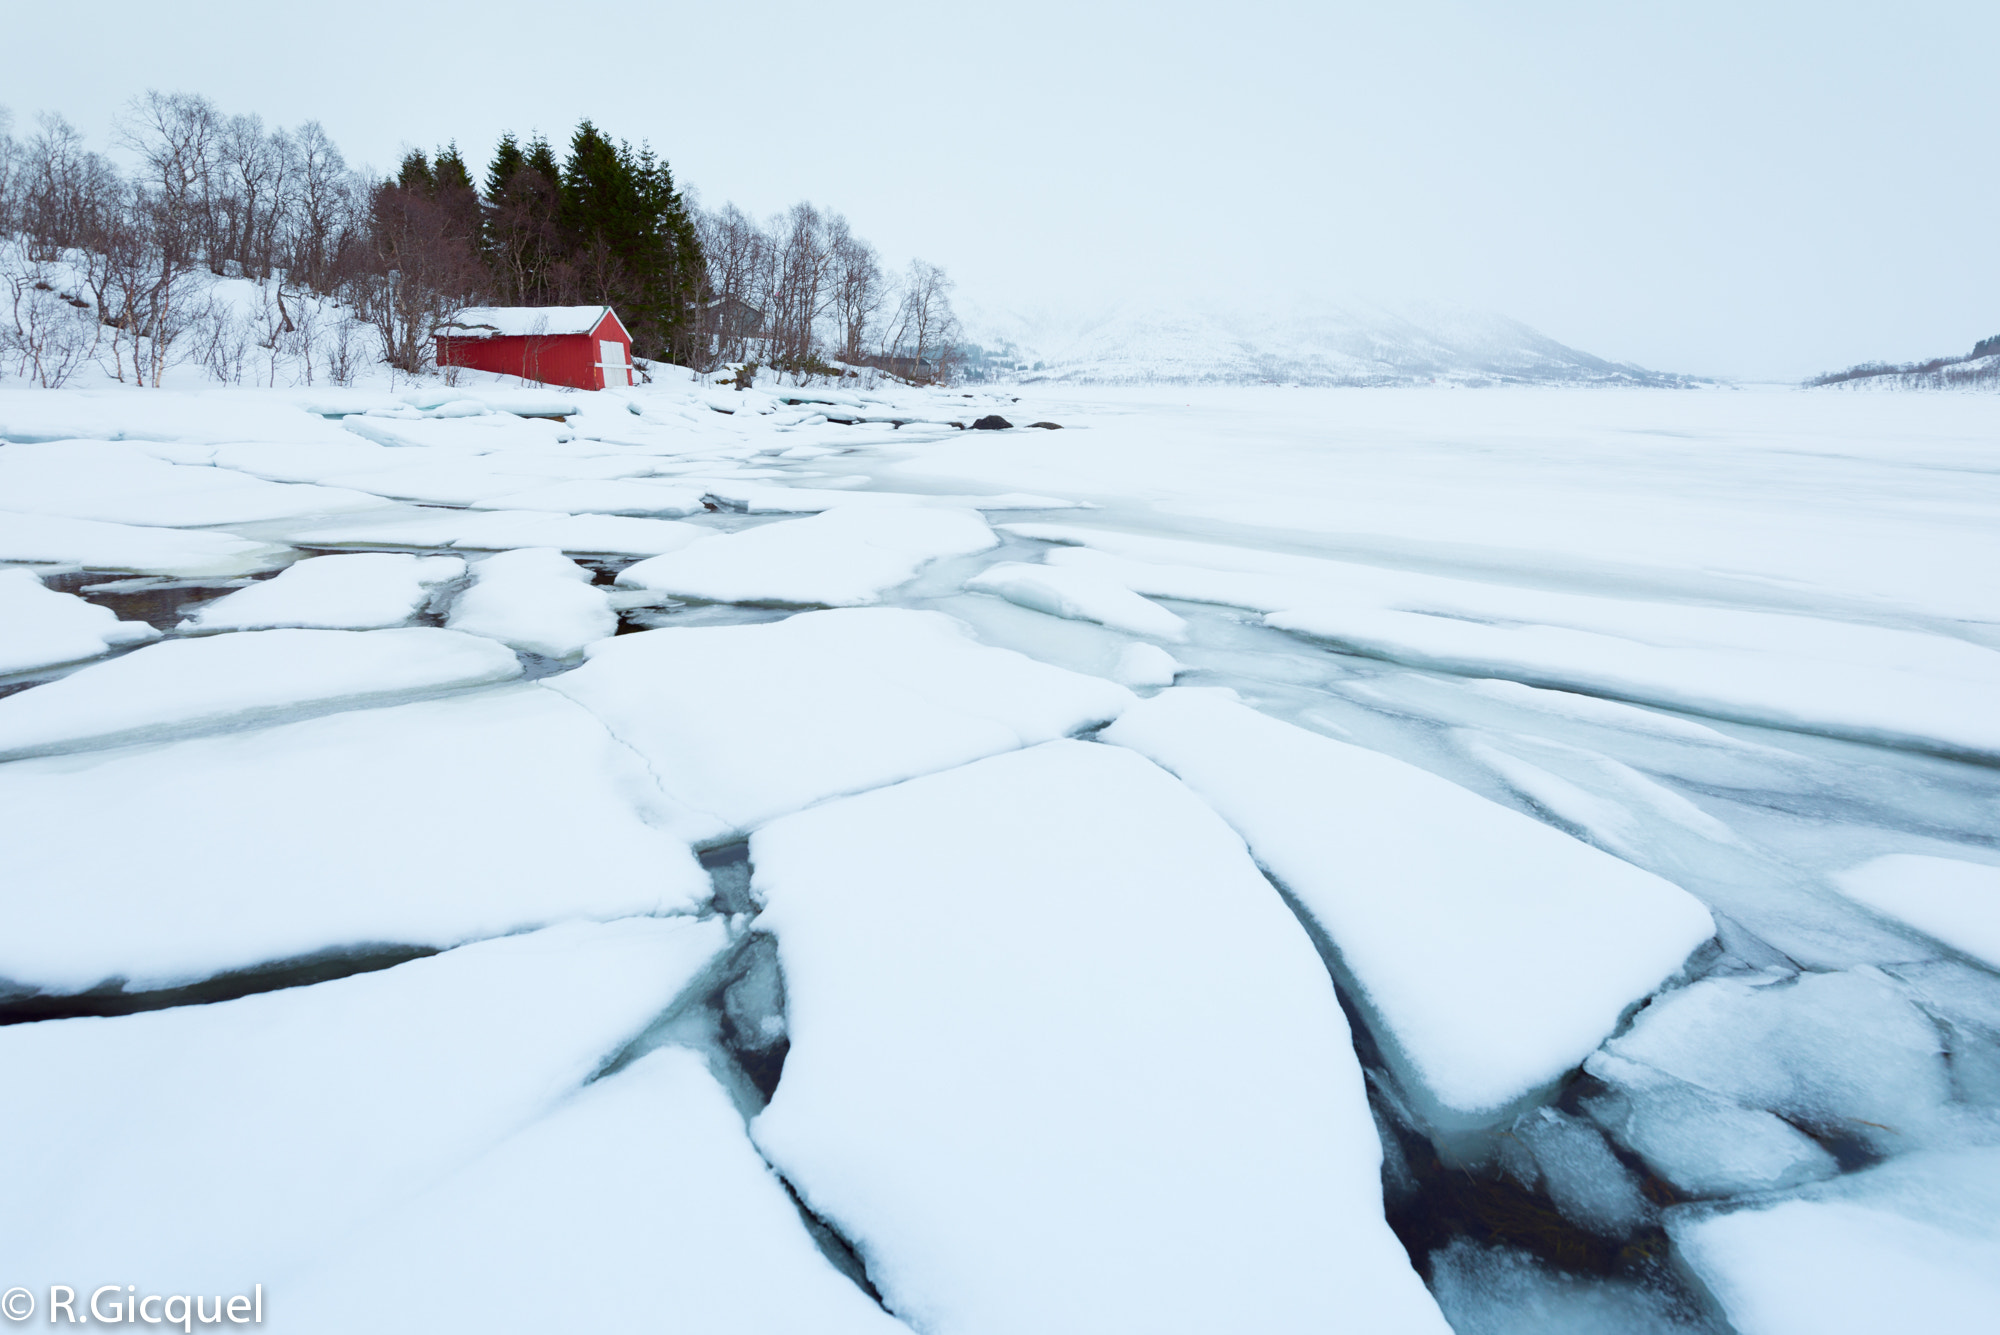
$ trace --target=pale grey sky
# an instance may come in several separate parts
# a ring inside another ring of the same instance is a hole
[[[615,135],[649,141],[706,200],[768,213],[802,197],[843,212],[893,260],[917,254],[945,265],[980,306],[1090,307],[1114,299],[1376,297],[1444,300],[1512,315],[1577,348],[1666,370],[1787,379],[1865,359],[1951,354],[2000,329],[2000,169],[1993,144],[2000,117],[2000,4],[1955,0],[1911,10],[1857,3],[1322,3],[1023,3],[975,8],[903,3],[412,4],[365,0],[321,8],[219,0],[189,7],[106,0],[87,9],[17,5],[0,24],[9,53],[0,98],[24,130],[38,109],[65,113],[104,148],[114,109],[146,86],[195,91],[278,124],[321,119],[353,161],[389,168],[405,146],[456,140],[480,164],[503,129],[563,136],[586,114]]]

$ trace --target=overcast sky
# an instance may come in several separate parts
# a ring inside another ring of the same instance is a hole
[[[9,5],[0,95],[21,133],[41,109],[62,112],[105,148],[115,110],[142,88],[187,89],[281,125],[319,118],[354,161],[389,169],[404,148],[456,140],[480,166],[503,129],[564,139],[580,117],[660,151],[704,200],[769,213],[803,197],[842,212],[893,261],[918,255],[945,265],[973,304],[1090,310],[1116,300],[1436,299],[1512,315],[1577,348],[1666,370],[1786,379],[1871,358],[1907,359],[1961,351],[2000,328],[1999,3],[1952,0],[1912,10],[1874,4],[1708,3],[1206,3],[724,4],[345,3],[318,7],[210,0],[198,7],[103,0],[87,8]]]

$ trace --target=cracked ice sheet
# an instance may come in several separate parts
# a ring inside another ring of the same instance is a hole
[[[1725,1213],[1684,1206],[1667,1212],[1667,1226],[1682,1259],[1718,1297],[1732,1324],[1743,1335],[1876,1335],[1888,1331],[1955,1333],[1989,1331],[2000,1304],[2000,1149],[1916,1153],[1803,1191],[1791,1198]]]
[[[35,442],[77,438],[178,442],[198,445],[235,440],[256,440],[287,444],[309,444],[350,438],[339,427],[286,395],[238,387],[189,392],[136,392],[122,387],[100,390],[68,388],[58,395],[41,390],[0,389],[0,441]]]
[[[1576,690],[1750,723],[1954,754],[2000,755],[2000,652],[1949,636],[1800,614],[1560,592],[1174,539],[1148,538],[1064,525],[1006,525],[1021,536],[1086,545],[1049,552],[1050,565],[1086,571],[1148,596],[1218,603],[1264,612],[1266,624],[1364,655],[1443,672]]]
[[[791,1049],[772,1104],[752,1123],[756,1142],[813,1207],[856,1244],[890,1309],[930,1335],[1042,1332],[1447,1331],[1383,1218],[1380,1149],[1348,1032],[1329,981],[1305,934],[1224,824],[1167,774],[1126,750],[1060,740],[774,821],[752,837],[753,889],[766,905],[757,926],[776,935],[786,984]]]
[[[977,643],[963,624],[942,614],[898,609],[852,609],[801,614],[766,624],[653,630],[592,644],[586,666],[540,683],[583,704],[643,757],[676,810],[667,827],[690,843],[707,844],[800,807],[1063,736],[1111,719],[1134,700],[1124,687]]]
[[[185,577],[229,577],[282,565],[293,553],[288,546],[250,540],[227,533],[140,526],[0,510],[0,561],[79,565],[96,570]]]
[[[619,585],[720,602],[754,602],[798,606],[854,606],[876,601],[882,593],[913,578],[924,565],[937,558],[972,554],[995,547],[999,541],[976,511],[922,508],[843,508],[796,520],[780,521],[716,536],[686,549],[630,566],[617,577]]]
[[[1133,748],[1180,776],[1242,834],[1259,860],[1327,933],[1366,1007],[1378,1022],[1378,1039],[1426,1118],[1447,1136],[1491,1126],[1584,1060],[1616,1026],[1624,1009],[1654,991],[1716,930],[1706,909],[1679,887],[1413,765],[1267,717],[1216,690],[1171,689],[1126,711],[1103,739]]]
[[[168,463],[130,444],[66,439],[57,442],[0,446],[0,492],[10,510],[134,525],[193,527],[253,522],[376,509],[386,504],[380,497],[344,488],[270,482],[226,469]]]
[[[157,638],[160,633],[145,622],[120,621],[113,611],[73,595],[47,589],[33,572],[17,569],[0,570],[0,674],[15,673],[97,657],[112,648]]]
[[[814,513],[838,508],[857,507],[877,508],[938,507],[983,510],[1036,510],[1089,508],[1083,503],[1046,496],[1017,493],[990,495],[954,495],[851,490],[734,483],[726,479],[718,479],[708,488],[715,497],[748,513]]]
[[[704,511],[704,491],[698,488],[638,479],[572,479],[473,500],[473,509],[546,511],[640,516],[677,517]]]
[[[474,512],[452,509],[405,507],[382,518],[352,523],[318,524],[285,532],[286,540],[313,547],[448,547],[465,550],[503,550],[526,547],[551,547],[570,553],[648,557],[675,551],[714,534],[712,529],[679,521],[590,514],[574,515],[537,511],[500,511]]]
[[[295,627],[364,630],[399,626],[407,623],[431,596],[435,587],[463,576],[466,565],[461,558],[375,553],[318,557],[298,561],[272,579],[256,583],[202,606],[178,628],[182,631],[227,631]]]
[[[658,828],[660,799],[642,764],[583,709],[545,689],[517,686],[453,699],[344,713],[288,725],[160,745],[0,764],[0,845],[12,850],[0,897],[0,980],[14,988],[69,994],[118,977],[132,990],[183,985],[214,974],[313,954],[386,944],[446,947],[570,919],[694,912],[711,888],[686,846]]]
[[[427,1193],[374,1219],[285,1294],[288,1329],[303,1332],[490,1330],[648,1330],[668,1315],[672,1329],[750,1335],[910,1335],[819,1254],[786,1192],[748,1142],[737,1111],[694,1052],[667,1047],[590,1086]]]
[[[640,919],[570,926],[477,944],[376,972],[228,1001],[117,1018],[60,1020],[0,1027],[0,1063],[19,1084],[0,1108],[0,1140],[37,1151],[10,1157],[9,1209],[0,1220],[0,1255],[32,1274],[112,1273],[144,1292],[246,1292],[260,1282],[272,1298],[351,1234],[558,1106],[662,1011],[725,943],[720,921]]]
[[[453,631],[418,627],[368,631],[286,629],[237,633],[154,643],[106,663],[90,665],[62,678],[0,699],[0,759],[152,740],[189,732],[272,720],[290,711],[327,710],[382,703],[392,698],[500,682],[521,674],[514,652],[490,640]]]

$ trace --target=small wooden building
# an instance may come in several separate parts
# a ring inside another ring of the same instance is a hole
[[[582,389],[626,387],[632,385],[631,336],[610,306],[468,308],[436,329],[438,365],[472,368]]]

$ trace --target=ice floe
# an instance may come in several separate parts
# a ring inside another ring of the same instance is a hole
[[[967,590],[992,593],[1017,604],[1060,617],[1086,620],[1143,635],[1173,640],[1185,639],[1188,627],[1182,618],[1115,582],[1084,571],[1057,566],[1009,562],[987,567],[965,583]]]
[[[833,509],[806,519],[779,521],[715,537],[673,553],[635,564],[619,574],[619,584],[717,602],[752,602],[792,606],[855,606],[876,601],[884,591],[911,580],[926,563],[941,557],[966,555],[990,549],[999,541],[975,512],[946,509]]]
[[[0,902],[0,988],[68,994],[119,979],[131,991],[184,985],[216,973],[325,954],[395,946],[444,947],[564,920],[694,911],[709,895],[709,883],[685,845],[658,828],[660,799],[642,763],[579,706],[545,689],[518,687],[158,745],[0,764],[0,845],[12,850]]]
[[[284,545],[250,540],[226,532],[186,531],[0,510],[0,561],[71,565],[100,570],[153,575],[193,577],[229,577],[281,566],[296,553]]]
[[[19,569],[0,569],[0,675],[91,659],[115,647],[156,639],[160,633],[147,623],[120,620],[112,610],[45,587],[35,572]]]
[[[891,1311],[934,1335],[1027,1331],[1446,1331],[1381,1214],[1378,1142],[1343,1017],[1310,942],[1228,829],[1168,775],[1128,751],[1062,740],[821,807],[763,827],[750,841],[760,928],[778,937],[792,1043],[774,1100],[753,1122],[754,1139],[812,1207],[854,1243]]]
[[[317,1265],[338,1242],[560,1105],[672,1000],[724,942],[720,921],[636,919],[601,925],[578,925],[478,944],[381,971],[229,1001],[109,1019],[58,1020],[0,1028],[0,1062],[18,1084],[0,1111],[0,1138],[37,1151],[10,1157],[9,1210],[0,1222],[0,1252],[25,1275],[115,1277],[146,1292],[244,1292],[263,1283],[274,1314],[288,1277]]]
[[[285,627],[366,630],[405,625],[424,606],[438,586],[462,577],[466,564],[460,557],[418,557],[404,554],[372,553],[317,557],[295,563],[270,580],[258,582],[202,606],[180,629],[203,632],[257,630]]]
[[[704,511],[704,490],[666,483],[632,479],[607,480],[573,479],[483,498],[472,503],[474,509],[545,511],[637,516],[675,517]]]
[[[0,447],[0,493],[11,510],[109,522],[169,527],[217,525],[366,510],[383,506],[383,499],[352,489],[269,482],[229,470],[167,463],[128,443],[67,440]]]
[[[713,535],[712,530],[685,522],[590,514],[573,515],[533,511],[500,511],[484,512],[431,508],[406,509],[379,521],[314,525],[286,533],[288,540],[307,546],[454,548],[468,550],[505,550],[520,547],[551,547],[571,553],[652,556],[675,551]]]
[[[414,1200],[377,1217],[285,1294],[289,1326],[297,1331],[433,1331],[468,1328],[555,1330],[585,1325],[621,1331],[649,1328],[666,1317],[672,1328],[757,1335],[909,1335],[907,1331],[817,1252],[792,1201],[750,1144],[735,1109],[694,1052],[669,1047],[591,1085]]]
[[[1221,692],[1180,688],[1129,709],[1103,737],[1138,750],[1180,776],[1240,831],[1260,861],[1326,933],[1386,1052],[1435,1130],[1448,1136],[1496,1125],[1516,1105],[1573,1069],[1616,1027],[1624,1010],[1662,984],[1715,929],[1709,914],[1692,896],[1659,878],[1408,763],[1260,715]]]
[[[2000,866],[1911,853],[1884,855],[1839,874],[1835,884],[1849,897],[1933,937],[1959,951],[2000,970]]]
[[[269,720],[291,711],[323,710],[384,702],[395,697],[493,683],[520,675],[520,662],[510,650],[488,639],[447,630],[418,627],[370,631],[282,629],[163,641],[0,699],[0,759],[84,747],[152,740],[188,731]]]
[[[480,560],[474,568],[472,586],[457,596],[447,621],[448,628],[496,639],[520,651],[560,660],[581,654],[588,644],[615,634],[619,622],[605,591],[592,586],[592,574],[552,548],[526,548],[496,554]]]
[[[827,798],[895,782],[1064,735],[1110,720],[1133,701],[1129,691],[1109,681],[1042,664],[1017,653],[977,644],[962,624],[942,614],[898,609],[846,609],[800,614],[767,624],[652,630],[591,645],[585,666],[540,683],[585,705],[621,740],[643,754],[676,810],[669,827],[690,842],[704,844]]]
[[[1692,1206],[1669,1212],[1668,1229],[1682,1258],[1717,1297],[1740,1335],[1878,1335],[1882,1331],[1975,1332],[1989,1330],[2000,1304],[2000,1149],[1988,1149],[1910,1154],[1883,1165],[1808,1189],[1794,1197],[1727,1212]]]

